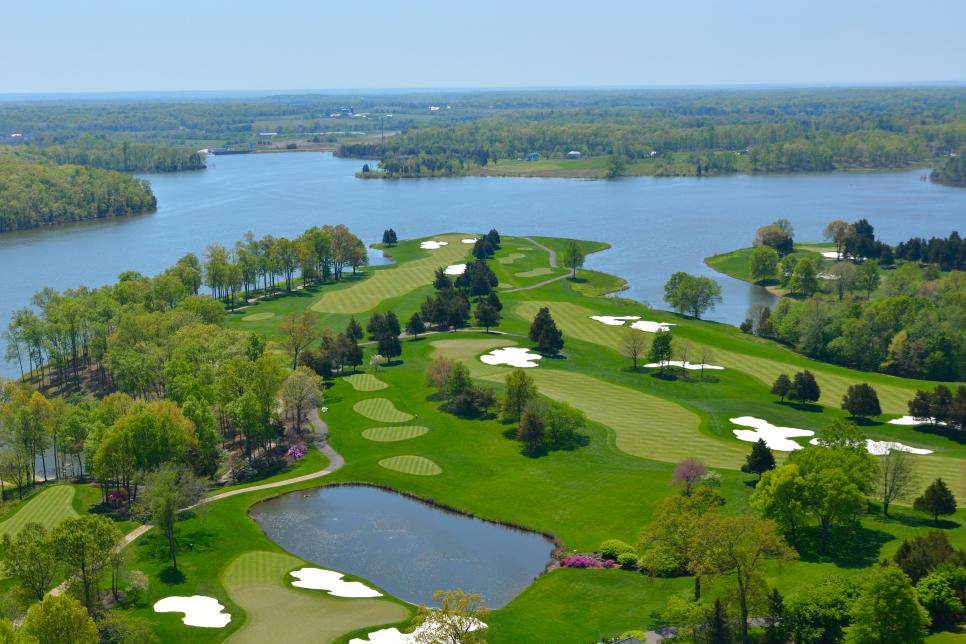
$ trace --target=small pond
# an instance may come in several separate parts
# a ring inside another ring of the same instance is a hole
[[[395,596],[408,602],[433,604],[432,595],[437,589],[457,589],[480,594],[489,608],[500,608],[509,602],[541,573],[551,558],[552,543],[542,536],[446,511],[393,492],[365,486],[338,486],[290,493],[255,505],[250,513],[269,538],[291,553],[317,565],[368,579]]]

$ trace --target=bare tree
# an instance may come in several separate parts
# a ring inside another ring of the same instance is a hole
[[[625,334],[621,344],[622,349],[624,354],[632,359],[633,363],[633,370],[637,370],[639,357],[646,352],[647,346],[647,342],[645,334],[630,327],[625,327]]]
[[[690,343],[686,342],[679,342],[677,351],[679,360],[681,361],[682,377],[686,379],[688,376],[688,370],[687,368],[689,359],[691,356],[692,348]]]
[[[917,481],[913,458],[908,452],[891,448],[886,454],[881,457],[879,462],[880,468],[879,491],[885,517],[889,515],[889,506],[892,502],[902,498],[915,489]]]
[[[698,359],[701,365],[700,376],[701,380],[704,380],[704,368],[706,364],[710,364],[714,358],[712,349],[707,346],[700,346],[698,353]]]

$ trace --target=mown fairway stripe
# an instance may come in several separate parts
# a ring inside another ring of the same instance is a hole
[[[411,455],[403,455],[383,459],[379,461],[379,465],[387,469],[408,474],[422,476],[432,476],[442,474],[442,468],[430,459],[421,456]]]
[[[75,492],[72,486],[65,485],[57,485],[41,492],[29,501],[10,518],[0,524],[0,539],[4,535],[15,537],[26,524],[33,522],[39,523],[50,529],[54,528],[64,520],[78,515],[71,504]]]
[[[363,437],[369,440],[377,442],[393,442],[411,439],[421,436],[429,432],[429,428],[422,426],[391,426],[389,427],[377,427],[365,429],[362,433]]]
[[[375,391],[387,388],[389,385],[370,374],[355,374],[342,378],[347,382],[357,391]]]
[[[410,421],[413,417],[411,414],[398,410],[390,400],[383,398],[373,398],[357,402],[353,407],[354,411],[372,420],[379,422],[387,422],[394,423]]]

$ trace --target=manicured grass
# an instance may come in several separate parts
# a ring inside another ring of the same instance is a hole
[[[379,422],[405,422],[412,419],[413,415],[398,409],[394,406],[392,401],[384,398],[373,398],[360,401],[353,406],[354,411],[372,420]]]
[[[380,466],[387,469],[406,474],[421,476],[435,476],[442,473],[442,469],[430,459],[416,455],[401,455],[387,458],[379,461]]]
[[[777,278],[756,281],[752,279],[751,270],[751,260],[754,248],[744,248],[733,251],[712,256],[705,259],[705,263],[714,270],[744,281],[767,285],[774,285],[778,284]],[[810,257],[817,263],[816,267],[820,270],[826,263],[821,254],[821,250],[814,247],[795,246],[791,254],[797,257]]]
[[[252,322],[261,321],[265,320],[270,319],[275,316],[275,313],[266,311],[266,312],[253,313],[245,316],[241,318],[241,322]]]
[[[436,269],[463,261],[469,254],[472,247],[459,241],[467,235],[443,235],[429,239],[449,242],[448,245],[435,250],[423,250],[424,256],[389,268],[370,269],[373,274],[369,278],[354,284],[349,288],[338,290],[326,290],[323,295],[311,308],[315,311],[347,314],[367,312],[379,307],[383,301],[404,295],[431,283]],[[406,241],[399,245],[414,244],[418,249],[418,241]]]
[[[342,378],[347,382],[355,389],[359,391],[375,391],[383,389],[389,386],[371,374],[360,373],[347,376]]]
[[[69,485],[54,485],[39,493],[22,506],[17,512],[0,524],[0,538],[6,535],[15,537],[25,525],[32,522],[40,524],[49,529],[54,528],[67,518],[78,516],[78,512],[73,508],[74,488]]]
[[[302,561],[290,555],[268,551],[253,551],[242,554],[229,564],[222,576],[222,583],[234,602],[246,611],[246,620],[228,641],[238,644],[272,642],[314,643],[331,641],[346,633],[362,628],[373,627],[406,619],[410,612],[398,602],[381,599],[349,599],[332,597],[323,591],[312,591],[293,587],[288,572],[303,565]]]
[[[377,442],[392,442],[406,440],[422,436],[430,431],[428,427],[420,426],[391,426],[389,427],[376,427],[367,429],[362,432],[362,436],[369,440]]]
[[[505,253],[500,256],[495,258],[498,263],[505,265],[514,263],[516,260],[523,259],[527,256],[522,253],[516,252],[512,252],[508,253]]]
[[[513,274],[517,277],[538,277],[547,275],[551,275],[559,271],[555,271],[555,270],[548,267],[542,267],[520,272]]]

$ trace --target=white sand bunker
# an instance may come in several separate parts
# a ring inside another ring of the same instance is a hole
[[[465,238],[461,240],[461,243],[466,244],[475,244],[478,239],[476,238]]]
[[[670,327],[677,325],[671,323],[665,323],[646,320],[640,320],[629,325],[635,329],[651,333],[664,332],[671,331]]]
[[[293,586],[302,588],[328,591],[332,596],[351,598],[360,598],[381,597],[382,593],[360,582],[348,582],[343,580],[343,574],[333,571],[316,568],[309,568],[305,567],[289,573],[299,581],[292,581]]]
[[[522,347],[506,347],[492,350],[492,351],[479,357],[483,363],[491,365],[507,365],[515,367],[528,368],[537,366],[536,360],[540,360],[542,356]]]
[[[947,425],[943,422],[938,422],[931,418],[919,418],[907,415],[899,418],[889,420],[888,423],[890,424],[902,426],[916,426],[928,424]]]
[[[891,441],[877,441],[870,439],[866,439],[866,448],[869,453],[876,456],[883,456],[888,454],[892,451],[900,451],[920,455],[925,455],[933,453],[932,450],[916,448],[897,442]],[[808,442],[813,445],[821,445],[820,439],[816,438]]]
[[[748,416],[744,416],[730,419],[733,424],[754,428],[750,430],[732,430],[736,437],[740,440],[753,443],[762,438],[770,449],[781,451],[794,451],[802,449],[801,445],[789,439],[795,437],[814,436],[814,432],[810,430],[776,426],[762,419]]]
[[[664,362],[664,366],[670,366],[687,369],[688,370],[723,370],[725,367],[703,363],[693,364],[695,363],[672,360]],[[657,368],[661,366],[661,363],[649,363],[644,366],[647,368]]]
[[[448,245],[448,242],[431,240],[429,241],[424,241],[420,243],[420,248],[433,250],[438,249],[444,246]]]
[[[836,251],[822,251],[821,254],[823,258],[834,260],[839,260],[839,253]]]
[[[609,326],[623,326],[626,321],[635,320],[640,320],[640,316],[615,316],[597,315],[590,318]]]
[[[617,316],[597,315],[590,318],[609,326],[624,326],[625,322],[630,321],[634,321],[630,326],[635,329],[646,332],[655,333],[659,331],[670,331],[670,327],[676,325],[672,323],[666,323],[647,320],[641,320],[640,316]]]
[[[444,274],[449,275],[462,275],[466,270],[467,265],[464,263],[462,264],[456,264],[448,266],[444,271]]]
[[[197,595],[188,597],[182,596],[172,596],[164,598],[154,604],[154,611],[159,613],[176,612],[184,613],[183,624],[191,626],[213,628],[223,628],[231,621],[231,615],[224,612],[225,607],[212,597]]]
[[[402,633],[396,628],[389,628],[371,632],[367,635],[367,639],[356,638],[350,639],[349,644],[414,644],[418,641],[446,641],[442,638],[432,637],[434,635],[443,635],[435,633],[431,625],[426,624],[412,633]],[[465,630],[474,631],[487,628],[486,624],[476,619],[466,618],[472,620]]]

